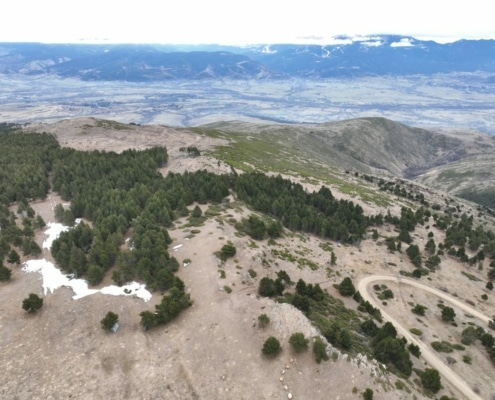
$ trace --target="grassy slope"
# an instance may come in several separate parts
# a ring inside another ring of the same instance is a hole
[[[217,148],[214,155],[237,169],[244,170],[257,169],[291,175],[296,175],[309,180],[314,179],[329,184],[334,184],[347,193],[358,191],[366,197],[366,188],[349,186],[343,176],[344,170],[374,175],[414,179],[430,187],[452,194],[469,193],[485,193],[495,187],[495,140],[491,136],[470,132],[440,133],[410,127],[382,118],[364,118],[316,125],[253,124],[245,122],[226,122],[211,124],[193,130],[197,132],[230,140],[230,145]]]

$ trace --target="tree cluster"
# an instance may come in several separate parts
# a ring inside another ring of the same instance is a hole
[[[398,338],[396,328],[389,322],[387,322],[379,329],[372,320],[366,320],[361,326],[362,332],[371,337],[371,345],[373,349],[373,354],[376,359],[392,368],[392,369],[405,376],[410,376],[412,369],[412,362],[410,358],[409,352],[406,346],[406,342],[404,338]]]
[[[353,242],[360,240],[369,225],[375,222],[375,217],[371,218],[365,216],[363,210],[360,206],[348,201],[335,199],[328,188],[323,187],[317,192],[307,193],[302,186],[280,176],[270,177],[261,173],[247,173],[238,176],[235,180],[234,189],[239,198],[252,205],[254,209],[276,218],[286,227],[291,230],[311,233],[322,237],[340,241]]]
[[[262,278],[259,283],[258,290],[259,294],[264,297],[268,297],[281,296],[286,287],[292,284],[292,282],[288,274],[283,270],[277,272],[277,278],[273,279],[266,277]]]
[[[140,323],[145,330],[158,326],[167,324],[174,319],[179,316],[182,311],[192,305],[190,295],[186,293],[184,283],[177,277],[175,277],[173,284],[168,293],[162,297],[161,302],[155,306],[155,312],[147,311],[140,312],[141,321]]]
[[[236,224],[236,229],[248,235],[252,238],[256,240],[262,240],[268,237],[274,239],[280,237],[282,234],[282,226],[278,220],[272,220],[266,221],[253,214],[247,218],[243,218],[240,222]]]

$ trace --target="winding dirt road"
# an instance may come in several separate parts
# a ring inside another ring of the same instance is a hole
[[[464,380],[460,377],[451,369],[424,343],[416,337],[411,334],[408,329],[399,324],[399,322],[386,312],[379,302],[372,296],[368,290],[368,285],[377,281],[392,281],[397,282],[401,285],[409,285],[432,294],[446,301],[470,314],[475,317],[487,323],[492,319],[441,291],[421,284],[416,281],[401,277],[399,281],[396,276],[377,275],[373,275],[360,280],[357,285],[357,289],[365,300],[369,301],[373,306],[379,308],[385,321],[391,322],[400,334],[407,339],[408,342],[413,343],[419,347],[421,351],[421,356],[434,368],[438,370],[442,377],[448,381],[464,395],[468,400],[482,400]]]

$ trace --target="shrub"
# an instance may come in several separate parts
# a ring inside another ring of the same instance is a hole
[[[271,335],[264,343],[262,350],[263,355],[267,356],[268,357],[276,357],[282,350],[282,348],[278,339],[272,336]]]
[[[114,313],[111,311],[109,311],[104,318],[100,321],[102,329],[107,330],[105,331],[110,331],[118,321],[118,314]]]
[[[264,328],[270,323],[270,319],[267,315],[263,313],[258,316],[258,321],[259,327],[263,329]]]
[[[421,351],[419,347],[420,346],[415,345],[411,343],[408,347],[409,352],[415,356],[416,358],[420,358],[419,357],[421,353]]]
[[[450,307],[447,306],[443,308],[441,314],[442,320],[448,322],[453,322],[455,318],[456,315],[454,309]]]
[[[427,368],[421,375],[421,382],[424,388],[433,393],[437,393],[441,388],[441,380],[439,372],[435,369]]]
[[[289,340],[289,342],[293,348],[296,353],[299,353],[308,349],[309,339],[305,338],[304,334],[300,332],[295,332],[297,333],[292,334]]]
[[[373,400],[373,390],[369,388],[367,388],[362,394],[364,400]]]
[[[0,263],[0,282],[5,282],[10,280],[12,271],[11,270]]]
[[[464,355],[463,358],[463,362],[467,364],[471,364],[472,360],[472,357],[468,355]]]
[[[444,341],[438,342],[440,341],[435,341],[431,343],[432,348],[436,351],[439,352],[443,352],[448,353],[453,352],[453,347],[451,344],[451,343]]]
[[[324,342],[323,342],[321,338],[317,337],[314,342],[313,345],[313,352],[315,355],[315,359],[318,364],[323,360],[325,360],[325,361],[329,359],[328,355],[326,351],[326,346]]]
[[[343,280],[338,286],[339,293],[343,296],[353,296],[355,292],[355,288],[353,284],[351,278],[347,277],[343,279]]]
[[[412,328],[411,327],[410,332],[417,336],[421,336],[423,333],[423,331],[417,328]]]
[[[236,253],[236,248],[232,242],[230,240],[228,243],[223,246],[222,247],[220,253],[220,258],[224,261],[228,258],[233,257]]]
[[[27,298],[23,300],[22,307],[23,309],[29,313],[34,313],[42,307],[43,303],[43,299],[41,298],[37,295],[33,293],[31,293]]]

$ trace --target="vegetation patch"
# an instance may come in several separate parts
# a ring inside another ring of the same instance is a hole
[[[435,341],[430,344],[435,351],[440,352],[450,353],[454,351],[454,348],[451,343],[444,341]]]

